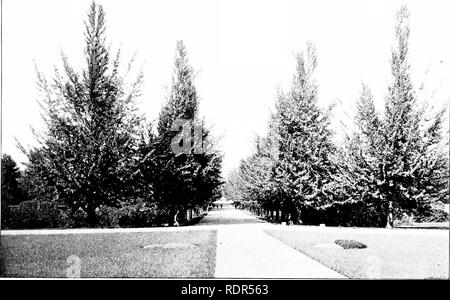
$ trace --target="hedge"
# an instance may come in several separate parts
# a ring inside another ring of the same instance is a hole
[[[54,202],[32,200],[23,202],[15,206],[9,206],[2,208],[2,229],[27,229],[50,228],[79,228],[88,227],[87,215],[81,208],[72,213],[69,209],[59,208]],[[102,206],[96,209],[97,221],[98,227],[106,228],[123,227],[149,227],[166,223],[170,223],[168,214],[165,210],[159,209],[155,204],[137,203],[139,204],[127,205],[121,208]]]
[[[42,228],[54,228],[65,227],[67,219],[65,217],[52,202],[29,201],[25,201],[15,206],[9,206],[2,208],[2,228],[17,229],[21,229],[25,228],[29,229]]]
[[[301,219],[304,225],[314,225],[325,224],[328,226],[361,227],[386,227],[386,213],[379,207],[367,205],[366,203],[360,202],[347,202],[341,203],[337,202],[325,208],[320,208],[306,207],[301,210]]]

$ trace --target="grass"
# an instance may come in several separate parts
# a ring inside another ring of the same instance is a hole
[[[265,230],[265,232],[336,271],[350,278],[407,278],[412,279],[449,278],[449,232],[445,230],[417,230],[395,229],[391,230],[383,229],[321,228],[312,227],[306,228],[299,227],[294,230],[289,229],[285,230],[278,229],[270,230]],[[368,247],[364,249],[340,249],[314,246],[320,244],[331,244],[338,239],[350,239],[364,243]]]
[[[81,277],[95,278],[100,277],[154,277],[158,278],[173,277],[195,277],[210,278],[214,276],[216,249],[216,231],[184,231],[170,232],[75,234],[7,236],[1,236],[1,248],[2,270],[3,276],[12,277],[66,277],[67,270],[70,265],[67,261],[68,257],[72,255],[78,256],[81,261]],[[144,246],[170,243],[171,247],[150,247],[144,250]],[[187,244],[191,247],[181,247]]]

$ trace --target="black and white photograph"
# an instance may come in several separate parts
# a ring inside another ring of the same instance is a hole
[[[181,295],[269,295],[275,292],[269,280],[331,279],[336,280],[361,279],[449,279],[450,121],[450,0],[128,0],[1,0],[1,183],[0,282],[12,279],[152,279],[186,282],[172,292]],[[227,284],[227,280],[243,280],[236,284]],[[263,280],[249,285],[246,280]]]

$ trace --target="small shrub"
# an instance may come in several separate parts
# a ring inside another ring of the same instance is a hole
[[[363,249],[368,247],[364,244],[360,242],[352,240],[342,240],[338,239],[340,240],[335,240],[335,243],[345,249]]]
[[[101,227],[119,227],[120,211],[118,208],[106,206],[101,206],[96,210],[97,218],[98,222]]]
[[[71,216],[72,224],[74,228],[90,227],[87,219],[88,217],[86,212],[80,208],[74,212],[70,214]]]
[[[132,205],[128,205],[121,208],[119,212],[119,225],[122,227],[145,227],[159,225],[164,221],[165,215],[163,211],[158,209],[156,205],[152,204],[139,203]]]
[[[449,214],[445,211],[441,209],[437,208],[433,208],[424,216],[415,218],[415,221],[420,222],[448,222],[449,220]]]
[[[119,214],[119,223],[120,227],[133,227],[133,226],[136,222],[137,217],[136,208],[134,205],[128,205],[121,208]]]
[[[76,226],[76,222],[73,220],[71,211],[67,209],[64,209],[59,211],[58,226],[58,228],[64,229],[71,228],[75,228]]]

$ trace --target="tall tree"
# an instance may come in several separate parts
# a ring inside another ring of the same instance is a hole
[[[356,129],[353,135],[347,136],[342,147],[338,148],[336,154],[334,155],[338,171],[333,177],[336,182],[335,191],[337,195],[335,205],[361,202],[365,205],[374,208],[372,211],[380,216],[386,213],[383,209],[383,205],[380,192],[382,181],[381,182],[382,172],[381,163],[383,160],[382,151],[384,151],[382,129],[382,122],[381,118],[376,111],[373,96],[367,85],[363,85],[360,96],[357,103],[357,110],[355,119],[356,123]]]
[[[271,190],[273,165],[269,155],[267,145],[265,139],[257,136],[256,143],[256,149],[255,153],[245,160],[241,162],[240,168],[241,176],[243,180],[243,185],[246,202],[254,202],[258,208],[267,209],[271,209],[273,205],[272,200],[274,199],[270,195]]]
[[[334,171],[334,167],[329,155],[335,149],[331,141],[331,132],[328,127],[328,116],[319,107],[317,103],[317,86],[313,79],[313,75],[317,65],[315,48],[309,44],[306,58],[302,53],[297,56],[297,69],[290,92],[280,96],[277,108],[279,118],[278,122],[279,128],[279,157],[275,172],[275,177],[284,200],[284,207],[290,211],[295,222],[300,221],[302,208],[306,206],[319,206],[328,203],[332,200],[330,193],[330,186],[333,182],[331,176]]]
[[[388,222],[389,227],[393,225],[393,210],[397,208],[409,210],[420,208],[424,201],[430,200],[431,193],[442,193],[442,188],[438,188],[442,173],[442,167],[445,163],[442,156],[437,151],[433,150],[433,146],[440,142],[440,132],[443,112],[436,116],[434,122],[426,128],[422,128],[423,118],[423,112],[417,108],[416,97],[412,84],[408,59],[408,44],[410,32],[409,25],[409,13],[406,7],[402,7],[399,11],[397,17],[397,22],[395,30],[396,44],[392,52],[391,64],[392,80],[385,103],[385,119],[383,123],[384,148],[382,166],[382,196],[385,201],[390,216]]]
[[[167,101],[160,114],[157,127],[158,135],[154,143],[155,147],[153,156],[156,167],[154,186],[155,198],[161,206],[167,209],[174,223],[178,223],[178,214],[189,208],[195,208],[215,199],[220,196],[219,187],[222,183],[220,173],[222,159],[220,154],[214,147],[210,133],[198,115],[199,102],[196,88],[194,84],[194,75],[193,70],[188,61],[185,47],[183,41],[178,41],[176,49],[175,62],[171,88]]]
[[[119,74],[120,50],[111,61],[110,55],[105,43],[105,13],[102,7],[92,2],[85,25],[85,47],[86,66],[81,75],[71,67],[66,56],[62,54],[63,74],[57,69],[52,83],[48,82],[42,73],[38,72],[38,85],[44,97],[42,104],[47,131],[37,137],[41,143],[39,150],[41,157],[40,162],[47,173],[44,177],[53,188],[56,201],[63,202],[73,210],[82,209],[87,213],[90,225],[96,225],[96,209],[101,205],[117,206],[132,197],[136,164],[135,156],[139,124],[141,119],[135,112],[134,99],[139,96],[142,74],[138,74],[137,79],[128,87],[124,81],[125,77]],[[32,151],[29,154],[31,168],[34,161]]]
[[[272,113],[269,122],[269,126],[267,136],[263,137],[257,137],[255,141],[255,152],[249,157],[241,162],[238,169],[234,170],[229,176],[224,188],[225,197],[236,202],[243,207],[254,209],[273,210],[278,211],[280,207],[280,203],[277,197],[277,186],[274,180],[274,170],[278,157],[278,132],[277,117],[276,113]]]

